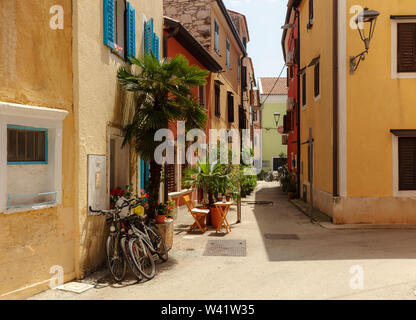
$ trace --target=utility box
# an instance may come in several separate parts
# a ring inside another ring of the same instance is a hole
[[[88,208],[92,207],[91,208],[95,210],[103,210],[108,209],[109,203],[107,192],[107,177],[106,160],[106,156],[100,155],[88,155]],[[90,216],[92,214],[88,209]]]

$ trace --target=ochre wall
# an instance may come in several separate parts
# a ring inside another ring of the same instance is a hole
[[[50,268],[55,265],[63,266],[66,281],[74,279],[74,192],[75,178],[74,125],[72,91],[72,60],[71,55],[72,13],[70,0],[38,0],[0,1],[0,101],[63,109],[69,112],[63,123],[62,164],[62,204],[52,208],[8,214],[0,214],[0,299],[23,298],[48,288],[50,278],[56,274],[50,274]],[[64,30],[51,30],[48,22],[52,16],[49,12],[52,5],[61,5],[64,10]]]
[[[210,111],[211,125],[212,129],[238,128],[238,107],[241,103],[241,99],[239,82],[237,81],[238,67],[238,60],[242,55],[241,51],[237,43],[225,18],[215,2],[213,2],[211,8],[212,8],[211,17],[211,42],[210,53],[222,67],[223,71],[219,74],[214,74],[212,78],[211,89],[211,101],[212,107]],[[215,100],[214,81],[217,80],[223,83],[220,87],[220,107],[221,117],[219,118],[215,116]],[[227,92],[232,92],[234,96],[234,122],[229,124],[228,120],[227,97]],[[219,54],[216,53],[214,49],[214,16],[217,20],[219,25]],[[226,38],[228,38],[230,42],[230,69],[227,68],[226,63]]]
[[[105,237],[105,217],[87,217],[87,173],[87,162],[88,154],[107,155],[109,150],[108,141],[109,125],[118,126],[120,123],[120,109],[123,104],[123,94],[116,77],[118,68],[125,62],[112,53],[108,47],[103,44],[103,1],[75,1],[74,6],[74,46],[73,50],[74,62],[74,91],[76,114],[75,114],[78,131],[77,159],[78,167],[77,208],[79,212],[78,220],[79,230],[79,245],[76,251],[77,276],[80,277],[94,270],[104,261],[105,251],[104,247]],[[136,12],[136,55],[143,55],[143,37],[144,15],[147,19],[154,18],[154,31],[160,38],[160,54],[162,58],[162,31],[163,15],[162,0],[150,1],[130,0]],[[131,182],[137,181],[136,171],[137,165],[136,159],[132,157],[130,172]],[[107,156],[107,167],[110,161]]]
[[[332,1],[314,1],[314,23],[311,29],[307,29],[309,10],[309,1],[303,1],[299,7],[300,13],[301,69],[308,66],[312,60],[320,55],[320,98],[316,100],[314,97],[314,68],[310,67],[306,68],[307,85],[307,99],[306,108],[301,108],[300,116],[301,130],[300,136],[301,148],[301,161],[303,164],[303,173],[301,169],[301,184],[308,184],[308,144],[302,144],[309,140],[309,128],[312,128],[312,133],[314,140],[314,189],[327,193],[332,193],[332,128],[333,84],[332,74],[333,64],[332,39]]]
[[[357,1],[348,0],[347,5],[347,21],[354,15],[348,13],[348,8],[354,5],[358,5],[379,11],[382,14],[378,17],[375,33],[370,45],[370,51],[364,62],[361,63],[354,75],[347,74],[347,132],[349,133],[347,141],[347,197],[389,197],[393,196],[392,149],[392,135],[389,129],[416,129],[416,114],[415,101],[416,79],[391,79],[391,25],[390,15],[413,15],[416,11],[416,2],[412,0],[379,1],[375,0]],[[347,56],[358,54],[364,47],[357,30],[347,27]]]

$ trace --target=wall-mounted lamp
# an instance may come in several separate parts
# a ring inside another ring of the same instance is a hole
[[[357,29],[359,32],[361,40],[363,41],[365,46],[365,50],[359,54],[353,57],[350,57],[350,73],[353,74],[357,69],[361,61],[365,60],[365,55],[367,54],[370,47],[370,42],[373,37],[376,25],[377,18],[381,14],[377,11],[366,8],[361,12],[359,13],[355,20],[357,25]],[[366,35],[366,28],[368,31],[368,35]]]
[[[276,127],[278,127],[279,122],[281,114],[280,116],[280,113],[276,112],[274,114],[274,118],[276,123]]]
[[[282,26],[282,27],[280,28],[285,30],[293,28],[295,25],[293,24],[286,24]]]

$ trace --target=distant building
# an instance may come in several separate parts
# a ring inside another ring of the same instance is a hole
[[[286,117],[286,113],[287,95],[288,91],[286,78],[262,77],[260,80],[261,89],[260,87],[260,97],[262,106],[261,113],[262,143],[262,166],[264,170],[272,170],[276,171],[281,164],[286,160],[287,152],[287,141],[285,140],[287,136],[283,134],[284,124]],[[279,129],[281,133],[278,132]]]

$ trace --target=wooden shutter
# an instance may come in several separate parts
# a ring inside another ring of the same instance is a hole
[[[314,15],[314,4],[313,0],[309,0],[309,22],[312,23],[313,23]]]
[[[416,190],[416,138],[404,137],[400,137],[399,140],[399,190]]]
[[[156,56],[157,60],[159,60],[159,38],[154,32],[153,36],[152,47],[152,51],[155,56]]]
[[[233,93],[228,92],[227,96],[228,108],[228,122],[233,123],[234,121],[234,98],[232,94]]]
[[[153,18],[150,19],[150,20],[146,22],[145,27],[144,42],[145,46],[144,47],[145,53],[151,53],[152,51],[153,33]]]
[[[215,115],[218,117],[220,117],[220,90],[219,86],[216,85],[215,88]]]
[[[397,68],[398,72],[416,72],[416,23],[398,23],[398,34],[397,51],[398,57],[397,61],[398,65]]]
[[[104,12],[104,44],[106,45],[112,49],[114,49],[115,35],[115,7],[114,0],[104,0],[104,6],[103,4]]]
[[[135,57],[136,55],[136,48],[135,21],[135,10],[132,5],[128,2],[127,3],[126,23],[127,29],[127,57]]]
[[[168,191],[169,193],[178,191],[176,189],[176,175],[175,164],[168,164],[166,165],[167,171],[167,179]]]
[[[320,66],[319,62],[315,65],[314,70],[314,95],[315,97],[319,96],[320,92]]]
[[[246,91],[247,89],[247,67],[243,66],[242,65],[242,69],[241,84],[243,91]]]

